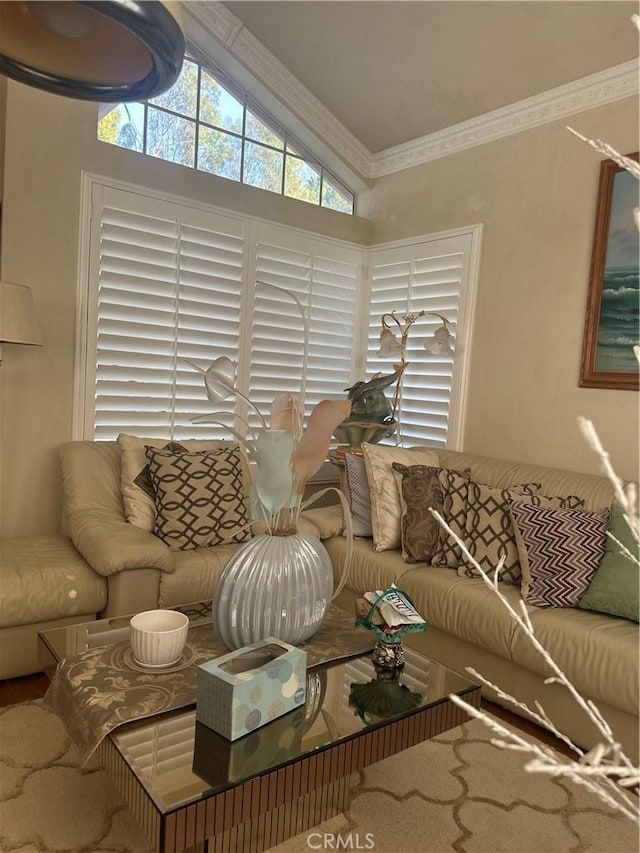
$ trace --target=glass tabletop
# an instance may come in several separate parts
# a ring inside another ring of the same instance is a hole
[[[90,621],[63,627],[48,629],[39,633],[40,640],[44,644],[56,663],[65,657],[82,653],[88,650],[128,640],[131,615],[128,615]],[[207,623],[211,618],[211,601],[196,602],[172,608],[188,615],[190,620],[190,627]]]
[[[375,668],[368,654],[332,662],[308,669],[305,704],[235,741],[230,741],[196,720],[195,705],[121,725],[108,736],[160,811],[164,813],[207,797],[349,739],[364,731],[418,713],[422,709],[445,702],[451,693],[462,695],[478,688],[476,683],[405,646],[405,667],[396,677]],[[130,616],[120,616],[42,631],[39,636],[54,661],[100,647],[128,640]],[[211,622],[211,601],[176,607],[189,616],[192,627]]]
[[[368,655],[311,669],[307,674],[307,699],[303,706],[235,741],[230,741],[196,720],[195,706],[125,725],[109,736],[161,812],[194,802],[352,737],[360,732],[415,713],[423,708],[444,702],[450,693],[461,695],[477,688],[476,684],[463,676],[436,663],[407,647],[405,668],[394,683],[380,680]]]

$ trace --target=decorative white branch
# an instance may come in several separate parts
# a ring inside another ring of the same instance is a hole
[[[537,638],[524,601],[519,601],[519,613],[499,590],[498,582],[503,560],[497,565],[492,580],[469,552],[464,542],[451,529],[437,512],[429,510],[458,545],[469,563],[473,565],[483,582],[492,590],[544,660],[552,674],[544,683],[556,683],[568,690],[579,708],[583,710],[603,739],[585,755],[554,725],[538,700],[535,712],[504,692],[471,668],[467,667],[469,673],[494,692],[497,697],[523,711],[533,720],[547,729],[581,757],[576,760],[564,760],[558,753],[524,739],[518,733],[503,727],[492,717],[453,694],[448,697],[472,717],[479,719],[505,739],[492,741],[496,746],[530,753],[534,758],[524,768],[529,771],[545,773],[554,777],[563,776],[588,789],[614,810],[640,825],[640,802],[625,790],[630,787],[637,789],[640,784],[640,770],[624,753],[619,743],[615,741],[611,728],[594,702],[582,696]],[[589,445],[599,456],[603,471],[613,486],[615,498],[623,509],[624,518],[635,541],[640,545],[640,523],[637,488],[632,484],[625,485],[616,473],[591,421],[579,417],[579,426]],[[616,151],[613,147],[601,140],[590,140],[568,126],[571,133],[640,180],[640,164]],[[638,553],[632,554],[616,537],[609,534],[610,538],[618,544],[621,554],[638,566],[640,562]],[[634,14],[630,19],[640,32],[640,15]],[[640,208],[636,208],[634,215],[636,226],[640,229]],[[640,345],[635,345],[634,352],[640,366]]]
[[[619,166],[629,172],[635,177],[640,179],[640,164],[632,159],[618,153],[613,147],[599,139],[593,140],[584,136],[568,125],[567,129],[579,139],[584,142],[597,151],[613,161]]]
[[[540,702],[536,701],[534,710],[503,691],[471,667],[466,668],[470,675],[492,690],[497,697],[521,711],[536,723],[547,729],[577,755],[578,759],[567,759],[541,744],[528,741],[518,733],[504,727],[492,717],[452,694],[449,698],[473,717],[481,720],[491,729],[502,736],[503,740],[492,740],[497,747],[530,753],[534,758],[524,768],[531,772],[540,772],[556,777],[561,776],[570,779],[593,793],[612,809],[640,825],[640,803],[625,789],[640,786],[640,769],[626,756],[603,715],[592,700],[584,698],[538,639],[524,601],[520,600],[516,609],[500,590],[499,579],[505,558],[501,559],[491,577],[472,556],[464,542],[449,526],[436,510],[429,510],[457,544],[484,584],[491,589],[543,659],[552,674],[545,680],[546,684],[558,684],[565,688],[594,725],[603,740],[585,755],[567,736],[560,732],[545,711]],[[592,423],[580,417],[579,424],[590,445],[599,456],[604,470],[624,511],[624,515],[635,540],[640,543],[640,523],[636,491],[623,483],[616,473]],[[623,547],[623,553],[640,566],[639,558]]]

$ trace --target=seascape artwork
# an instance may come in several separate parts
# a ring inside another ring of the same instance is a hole
[[[637,373],[639,369],[632,347],[640,342],[640,236],[633,220],[633,209],[638,206],[638,181],[625,170],[615,174],[600,309],[595,367],[597,372],[622,373]]]

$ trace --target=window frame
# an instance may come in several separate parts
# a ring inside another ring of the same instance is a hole
[[[371,260],[375,252],[406,248],[452,237],[467,236],[470,242],[465,262],[465,277],[460,290],[453,379],[449,400],[449,425],[446,442],[447,449],[461,450],[463,444],[472,342],[472,334],[483,227],[478,224],[370,246],[343,241],[210,205],[187,198],[83,171],[81,179],[79,254],[76,307],[75,355],[74,360],[72,437],[75,441],[93,439],[94,421],[93,392],[95,388],[96,366],[93,347],[97,332],[97,288],[99,259],[90,254],[91,241],[92,199],[95,186],[101,186],[143,195],[153,200],[158,199],[245,222],[250,241],[255,242],[258,228],[262,228],[262,235],[269,234],[271,229],[291,233],[293,242],[298,239],[304,246],[317,239],[342,247],[361,256],[360,281],[357,291],[356,316],[360,318],[354,330],[351,358],[351,382],[365,377],[369,337],[373,328],[380,329],[380,317],[372,314],[370,296]],[[244,265],[241,287],[241,322],[249,322],[250,314],[248,281],[255,279],[255,269],[250,265]],[[249,387],[249,371],[251,356],[250,337],[246,336],[244,350],[238,351],[238,379],[244,389]],[[417,325],[413,334],[419,336],[421,331]]]
[[[285,197],[348,215],[355,215],[355,192],[342,181],[233,80],[212,62],[202,57],[200,51],[195,50],[185,55],[185,60],[196,66],[197,86],[194,117],[162,105],[153,103],[153,99],[136,103],[143,108],[142,149],[130,148],[106,141],[98,136],[98,141],[188,168],[245,185],[279,194]],[[189,164],[161,157],[148,151],[148,136],[149,116],[152,111],[192,124],[194,129],[193,162]],[[239,178],[230,177],[200,167],[200,133],[202,129],[225,135],[240,142]],[[238,131],[213,124],[201,117],[202,81],[203,72],[208,74],[222,88],[242,106],[242,128]],[[246,181],[247,146],[256,146],[275,153],[281,157],[281,176],[279,191]],[[301,163],[319,173],[318,201],[312,201],[286,192],[287,180],[287,169],[289,161]],[[282,149],[247,135],[247,122],[249,112],[274,133],[282,138]],[[345,205],[350,202],[351,208],[348,212],[323,203],[325,185],[333,188],[344,199]],[[98,120],[98,132],[101,120],[122,104],[113,104],[110,109],[100,113]]]

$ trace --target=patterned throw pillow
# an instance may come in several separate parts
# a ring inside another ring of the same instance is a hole
[[[149,464],[149,472],[155,491],[156,516],[153,532],[172,548],[186,550],[226,543],[243,542],[251,537],[239,447],[236,445],[206,452],[175,452],[147,447],[145,451]]]
[[[465,537],[468,493],[468,486],[470,475],[469,470],[463,472],[440,468],[438,476],[443,495],[443,507],[442,516],[453,532],[464,541]],[[438,542],[437,549],[432,559],[432,564],[436,566],[445,566],[456,569],[460,564],[462,559],[462,553],[460,548],[445,529],[439,525]]]
[[[509,495],[509,504],[508,508],[512,523],[512,528],[518,556],[518,583],[522,582],[522,566],[527,562],[527,551],[518,529],[514,522],[510,500],[514,499],[518,502],[548,509],[582,509],[585,501],[577,495],[555,496],[548,496],[538,493],[524,495]]]
[[[522,577],[522,596],[527,603],[540,607],[575,607],[588,587],[604,555],[609,513],[601,514],[578,509],[551,509],[513,501],[510,505],[513,520],[525,549],[526,558],[521,557]]]
[[[365,464],[363,456],[353,453],[345,453],[345,493],[351,513],[354,536],[372,538],[371,509],[370,493]]]
[[[440,525],[429,510],[431,508],[442,514],[443,508],[443,494],[438,475],[440,468],[421,465],[406,466],[394,461],[391,468],[394,470],[399,490],[401,505],[401,534],[402,556],[405,562],[411,563],[422,562],[430,563],[438,547]]]
[[[533,501],[540,484],[531,483],[505,488],[494,487],[471,479],[468,486],[468,498],[465,534],[465,544],[471,554],[485,572],[492,575],[501,557],[506,557],[498,580],[519,585],[521,577],[521,573],[513,524],[509,510],[509,498],[519,498],[530,496]],[[478,572],[474,565],[463,559],[458,569],[458,575],[465,577],[478,577]]]
[[[438,466],[438,458],[435,452],[427,448],[403,448],[364,443],[362,446],[370,492],[371,504],[371,520],[375,551],[382,551],[401,548],[401,529],[400,522],[401,514],[400,497],[391,465],[394,461],[405,465],[420,464]]]
[[[149,473],[148,463],[145,453],[145,446],[168,449],[174,452],[193,451],[205,451],[229,446],[229,441],[192,439],[178,442],[161,439],[146,438],[120,433],[116,439],[120,449],[121,469],[121,490],[125,515],[129,523],[153,532],[155,516],[155,492]],[[249,481],[245,478],[245,487]]]

